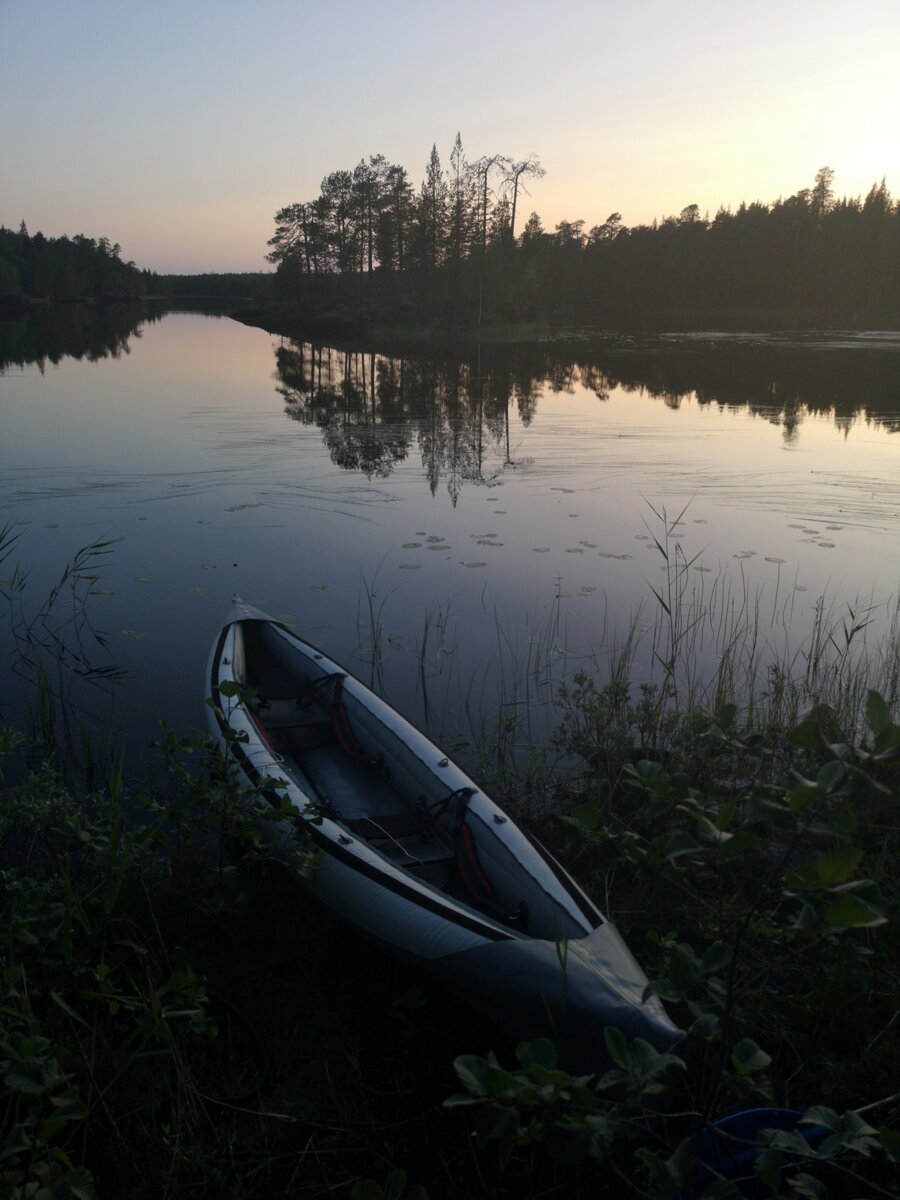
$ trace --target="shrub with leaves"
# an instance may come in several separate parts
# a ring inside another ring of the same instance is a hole
[[[781,771],[761,735],[739,731],[734,707],[724,706],[708,723],[703,765],[720,780],[716,786],[697,786],[688,774],[646,759],[622,765],[632,799],[579,805],[566,820],[582,859],[616,880],[607,892],[633,912],[628,940],[643,949],[653,988],[689,1033],[674,1055],[661,1055],[640,1040],[629,1044],[617,1029],[604,1031],[610,1068],[599,1080],[559,1072],[547,1043],[520,1045],[518,1070],[506,1071],[496,1059],[460,1058],[454,1065],[467,1094],[450,1099],[450,1106],[475,1109],[473,1130],[480,1144],[496,1144],[501,1163],[540,1146],[558,1158],[605,1158],[621,1178],[656,1196],[737,1194],[710,1163],[700,1170],[696,1134],[731,1109],[756,1106],[800,1109],[797,1128],[763,1133],[749,1169],[764,1194],[856,1195],[861,1180],[873,1195],[888,1194],[898,1146],[887,1119],[877,1128],[861,1115],[877,1109],[886,1119],[897,1114],[896,1067],[900,1046],[894,1014],[900,976],[896,940],[887,930],[884,889],[896,887],[897,801],[900,794],[900,730],[883,698],[870,692],[867,710],[869,733],[858,745],[834,739],[827,712],[818,712],[792,729],[786,740],[793,762]],[[802,1132],[814,1125],[826,1131],[814,1148]]]

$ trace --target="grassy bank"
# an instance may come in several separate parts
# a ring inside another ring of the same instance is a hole
[[[311,907],[293,874],[265,859],[256,817],[202,737],[163,740],[168,771],[153,788],[127,798],[115,779],[88,794],[63,785],[52,764],[4,791],[2,808],[3,1032],[0,1048],[4,1078],[2,1179],[13,1197],[373,1195],[392,1169],[403,1168],[434,1197],[594,1195],[602,1179],[607,1194],[672,1196],[693,1177],[689,1138],[704,1121],[736,1108],[773,1104],[807,1110],[834,1126],[831,1146],[804,1164],[791,1196],[889,1195],[896,1112],[898,949],[884,914],[896,910],[900,733],[881,698],[870,696],[867,740],[858,746],[835,743],[826,711],[785,733],[791,767],[760,737],[735,726],[731,709],[693,719],[699,769],[693,774],[642,757],[625,764],[616,797],[597,784],[597,760],[584,756],[580,790],[560,790],[557,811],[533,823],[617,920],[672,1014],[690,1032],[673,1058],[607,1035],[612,1070],[599,1080],[578,1080],[553,1069],[551,1047],[539,1042],[516,1056],[502,1034]],[[581,755],[585,719],[596,712],[599,693],[585,690],[576,733],[571,693],[559,737]],[[776,1161],[802,1158],[797,1142],[775,1149],[766,1161],[771,1181],[780,1179]],[[5,755],[22,750],[7,733]]]

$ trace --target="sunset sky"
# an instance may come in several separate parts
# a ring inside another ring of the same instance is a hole
[[[524,215],[535,208],[549,229],[563,218],[594,225],[618,210],[627,226],[652,221],[696,203],[703,212],[756,199],[770,201],[811,185],[820,166],[833,167],[837,195],[860,196],[884,176],[895,197],[900,189],[900,5],[894,0],[756,0],[743,4],[706,0],[457,0],[365,0],[0,0],[0,223],[16,229],[23,218],[31,233],[106,235],[140,266],[162,271],[261,270],[277,208],[316,196],[322,176],[377,152],[406,167],[417,189],[433,142],[446,166],[457,129],[470,160],[487,153],[538,154],[548,173],[524,200]]]

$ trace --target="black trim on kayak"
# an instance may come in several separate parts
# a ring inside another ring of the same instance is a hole
[[[479,934],[492,941],[516,940],[515,936],[458,909],[410,886],[355,854],[329,837],[314,825],[306,823],[306,829],[313,843],[331,856],[392,892],[468,930]],[[219,701],[218,669],[230,626],[224,626],[217,644],[211,671],[211,690],[217,722],[223,731],[230,729]],[[230,749],[255,787],[263,777],[239,743],[233,743]],[[261,793],[273,807],[280,808],[283,797],[274,789],[261,789]]]
[[[607,919],[561,865],[534,835],[525,828],[520,826],[521,831],[532,846],[539,854],[557,880],[567,893],[578,905],[583,914],[594,923],[593,928],[605,923]]]

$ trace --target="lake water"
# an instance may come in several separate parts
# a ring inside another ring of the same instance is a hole
[[[883,629],[900,577],[900,334],[773,336],[680,335],[445,353],[438,359],[355,354],[290,342],[220,316],[176,311],[132,327],[126,318],[108,332],[70,316],[65,330],[0,323],[0,520],[20,536],[3,574],[17,561],[27,574],[22,610],[32,614],[78,550],[98,540],[115,540],[98,562],[88,613],[107,644],[85,643],[91,664],[129,670],[97,704],[139,757],[162,715],[181,731],[203,723],[202,682],[207,651],[235,591],[276,615],[375,685],[408,716],[455,742],[505,716],[523,727],[542,713],[559,679],[639,631],[636,682],[653,677],[652,630],[662,611],[654,593],[667,581],[658,540],[681,567],[692,603],[707,608],[708,636],[695,642],[699,670],[714,666],[727,623],[749,611],[761,638],[782,658],[801,648],[823,594],[835,620],[866,611],[872,639]],[[72,638],[66,588],[42,631]],[[0,692],[9,715],[20,697],[17,679],[7,671]]]

